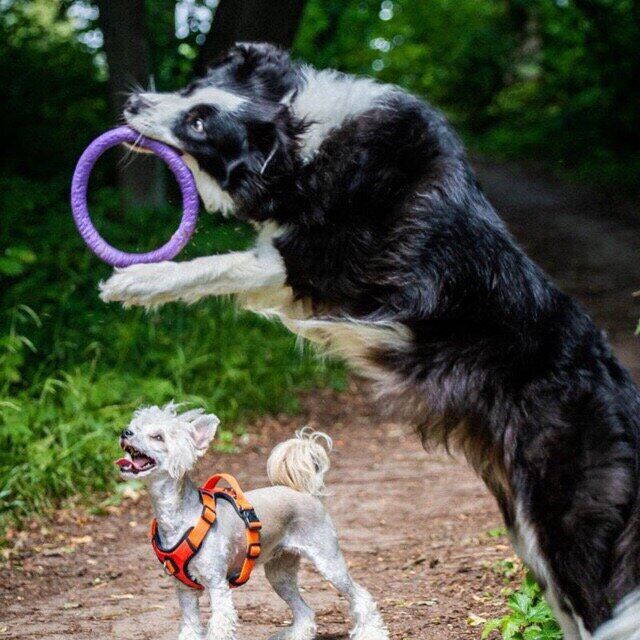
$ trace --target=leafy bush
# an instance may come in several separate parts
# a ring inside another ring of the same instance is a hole
[[[562,640],[563,636],[550,608],[545,600],[540,588],[529,572],[527,573],[520,588],[508,597],[508,607],[510,611],[502,617],[490,620],[486,623],[481,636],[482,640],[487,639],[495,630],[499,631],[503,640]]]
[[[0,84],[3,88],[0,104],[0,137],[3,142],[0,148],[1,167],[3,176],[14,174],[35,179],[47,180],[69,170],[87,142],[104,129],[107,120],[106,85],[100,78],[93,53],[76,40],[71,23],[61,17],[59,3],[48,0],[17,1],[0,3]]]

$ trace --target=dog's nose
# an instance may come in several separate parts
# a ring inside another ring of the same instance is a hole
[[[135,434],[129,429],[124,429],[120,434],[122,439],[124,439],[132,437]]]
[[[132,94],[127,100],[124,105],[124,110],[128,113],[134,115],[138,114],[140,111],[149,106],[149,103],[143,97],[138,94]]]

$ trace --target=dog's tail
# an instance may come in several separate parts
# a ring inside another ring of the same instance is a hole
[[[327,434],[306,427],[296,432],[294,437],[278,444],[270,454],[267,464],[267,473],[272,484],[286,486],[298,491],[320,497],[325,494],[325,488],[324,477],[330,466],[329,453],[332,448],[332,440]]]

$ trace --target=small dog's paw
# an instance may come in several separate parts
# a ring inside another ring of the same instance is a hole
[[[198,630],[192,627],[183,627],[180,631],[178,638],[178,640],[204,640],[205,636],[205,630]]]
[[[375,621],[372,624],[359,627],[351,631],[350,636],[350,640],[389,640],[389,635],[387,630],[381,620]]]
[[[121,269],[115,269],[113,274],[107,281],[99,283],[100,298],[105,302],[122,302],[125,307],[134,305],[150,307],[159,305],[175,298],[174,290],[179,289],[178,274],[179,266],[172,262],[162,262],[154,264],[137,264]]]
[[[315,622],[311,620],[310,621],[302,623],[283,629],[276,633],[270,636],[269,640],[312,640],[316,637],[317,629]]]

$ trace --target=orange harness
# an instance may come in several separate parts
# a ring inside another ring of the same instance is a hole
[[[156,518],[151,523],[151,540],[154,551],[167,572],[188,586],[197,589],[203,589],[203,585],[191,578],[188,572],[188,564],[200,549],[206,536],[216,519],[216,499],[221,498],[229,501],[245,524],[246,530],[246,554],[241,570],[227,577],[231,588],[239,587],[248,581],[255,563],[261,552],[260,537],[261,524],[252,505],[247,500],[236,479],[228,474],[221,473],[211,476],[199,490],[200,497],[203,507],[202,513],[196,525],[188,529],[177,544],[170,549],[161,549]],[[215,488],[222,478],[231,488]]]

